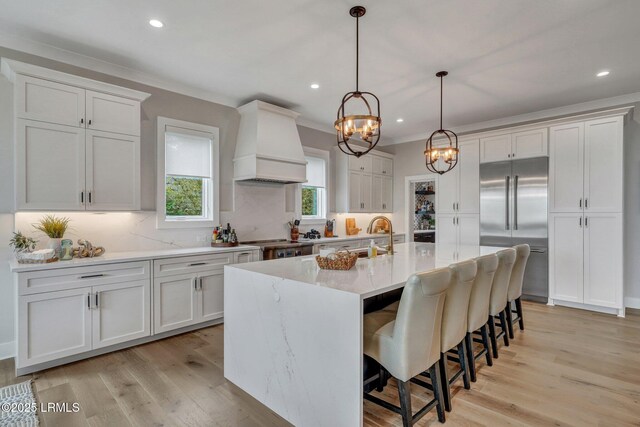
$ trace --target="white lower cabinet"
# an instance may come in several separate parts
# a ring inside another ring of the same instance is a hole
[[[568,302],[619,310],[622,315],[623,305],[623,244],[622,213],[559,213],[549,215],[550,281],[550,299],[556,302]]]
[[[154,333],[160,333],[192,325],[197,322],[197,276],[193,274],[185,274],[158,278],[154,279]]]
[[[197,299],[198,307],[198,317],[199,321],[206,321],[218,319],[223,317],[224,311],[223,303],[224,301],[224,270],[219,270],[204,274],[198,278],[199,282],[199,294]]]
[[[436,241],[440,244],[465,245],[471,245],[475,246],[479,245],[479,238],[480,234],[479,225],[479,214],[436,214]]]

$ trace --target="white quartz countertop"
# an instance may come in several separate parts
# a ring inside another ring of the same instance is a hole
[[[261,249],[257,246],[241,245],[234,247],[203,247],[149,250],[132,251],[122,252],[106,252],[103,256],[92,258],[74,258],[68,261],[59,261],[51,263],[41,264],[19,264],[15,258],[10,262],[10,270],[15,273],[31,271],[56,269],[61,268],[78,267],[108,264],[122,262],[140,261],[144,260],[170,258],[184,256],[201,255],[256,250]]]
[[[436,232],[436,230],[434,229],[430,229],[428,230],[414,230],[414,234],[431,234]]]
[[[224,268],[236,268],[285,280],[290,280],[312,285],[327,287],[346,292],[359,294],[362,299],[401,287],[412,273],[428,271],[479,256],[496,252],[505,248],[482,246],[462,246],[428,243],[406,243],[394,245],[396,253],[392,256],[382,255],[372,259],[359,259],[352,270],[344,271],[320,270],[314,256],[298,257],[228,266]]]
[[[363,233],[363,234],[344,236],[327,238],[323,237],[319,239],[310,239],[300,238],[299,241],[302,242],[311,242],[315,244],[321,244],[353,240],[368,240],[376,238],[388,238],[389,235],[387,233],[383,233],[369,234]],[[395,233],[394,231],[393,236],[403,236],[405,233]]]

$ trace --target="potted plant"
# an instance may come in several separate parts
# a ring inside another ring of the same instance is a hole
[[[19,231],[13,233],[13,237],[11,238],[9,243],[10,247],[12,247],[19,262],[23,262],[24,258],[25,258],[34,250],[37,243],[35,239],[26,236]]]
[[[61,245],[61,241],[68,227],[70,219],[65,217],[60,218],[53,215],[45,215],[39,222],[33,225],[34,228],[46,234],[50,238],[49,247],[55,251],[56,256],[60,255]]]

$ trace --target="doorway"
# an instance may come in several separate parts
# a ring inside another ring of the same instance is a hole
[[[438,176],[434,174],[427,174],[425,175],[405,177],[405,217],[408,242],[428,242],[435,243],[436,239],[436,220],[438,181]]]

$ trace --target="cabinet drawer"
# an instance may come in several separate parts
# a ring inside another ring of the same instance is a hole
[[[210,255],[203,255],[184,257],[171,258],[154,260],[154,278],[180,274],[189,274],[212,270],[218,268],[223,269],[224,265],[230,264],[234,264],[234,252]]]
[[[75,267],[52,270],[37,271],[18,274],[18,289],[19,295],[26,295],[61,290],[73,289],[83,287],[126,282],[146,279],[150,279],[150,261],[141,261],[139,262],[120,263],[105,265],[81,267]]]
[[[393,240],[394,243],[405,243],[405,236],[403,235],[394,235]]]

